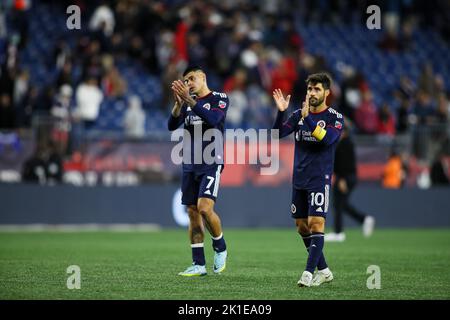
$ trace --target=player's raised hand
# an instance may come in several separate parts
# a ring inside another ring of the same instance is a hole
[[[278,110],[282,112],[286,110],[288,108],[290,99],[291,96],[289,94],[285,99],[282,92],[280,89],[275,89],[273,92],[273,97],[277,106]]]
[[[175,93],[175,92],[172,88],[174,100],[177,106],[180,107],[182,106],[183,102],[183,101],[177,93]]]
[[[190,98],[190,95],[188,86],[180,80],[176,80],[172,82],[171,90],[172,89],[174,93],[174,94],[178,96],[181,100],[185,101]]]
[[[309,95],[307,95],[305,100],[302,105],[302,109],[301,112],[302,118],[306,118],[309,114]]]

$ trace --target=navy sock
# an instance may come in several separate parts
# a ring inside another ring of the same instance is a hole
[[[324,235],[323,233],[313,232],[311,236],[311,244],[309,250],[309,254],[306,267],[306,270],[312,273],[314,273],[314,271],[318,265],[318,264],[320,257],[323,253],[322,251],[324,246]]]
[[[204,247],[203,243],[199,243],[195,244],[191,244],[192,253],[193,263],[197,265],[201,265],[203,266],[206,264],[205,259],[204,251]]]
[[[214,251],[218,252],[222,252],[226,250],[226,244],[222,233],[221,235],[220,235],[216,238],[213,237],[212,240],[212,244]]]
[[[322,252],[317,265],[318,270],[323,270],[327,268],[328,268],[323,252]],[[302,238],[306,248],[309,254],[309,251],[311,243],[311,234],[307,235],[302,235]]]

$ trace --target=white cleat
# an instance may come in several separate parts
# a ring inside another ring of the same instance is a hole
[[[178,274],[178,275],[188,277],[199,276],[203,276],[207,275],[206,267],[205,266],[197,265],[193,264],[184,271],[179,273]]]
[[[300,279],[297,283],[298,286],[301,287],[310,287],[312,283],[313,275],[313,274],[308,271],[304,271]]]
[[[345,233],[341,232],[342,233],[331,233],[325,234],[325,236],[324,240],[327,242],[341,242],[345,241],[346,237]]]
[[[372,235],[375,225],[375,221],[374,217],[370,216],[366,216],[363,223],[363,234],[365,237],[369,237]]]
[[[225,269],[226,268],[227,250],[220,252],[215,252],[214,259],[214,263],[213,267],[214,273],[218,274],[222,273]]]
[[[312,286],[319,286],[324,283],[331,282],[334,278],[332,272],[327,268],[328,269],[318,271],[314,277],[312,281]]]

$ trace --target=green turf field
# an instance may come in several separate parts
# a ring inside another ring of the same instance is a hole
[[[76,233],[46,232],[0,233],[0,299],[450,299],[450,229],[408,230],[377,230],[372,238],[364,239],[359,230],[347,231],[347,242],[325,244],[325,254],[335,277],[334,282],[315,288],[298,288],[296,283],[305,265],[306,253],[300,238],[293,229],[258,230],[254,229],[225,230],[229,253],[228,265],[224,275],[215,275],[212,271],[212,251],[209,238],[205,241],[208,275],[200,278],[184,278],[176,275],[190,264],[190,249],[186,232],[182,230],[167,230],[155,232],[82,232]],[[81,289],[68,290],[66,286],[67,277],[66,268],[70,265],[78,265],[81,269]],[[381,270],[381,289],[367,290],[366,281],[369,276],[366,272],[369,265],[378,265]]]

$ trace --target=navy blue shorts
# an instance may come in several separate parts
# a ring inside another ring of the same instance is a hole
[[[299,219],[305,219],[309,216],[320,216],[325,218],[328,212],[329,204],[330,184],[326,184],[322,187],[310,189],[299,189],[293,188],[292,195],[291,214],[292,218]]]
[[[222,165],[218,165],[208,171],[200,173],[190,172],[183,172],[182,181],[182,205],[197,205],[198,198],[208,198],[216,201],[218,193],[219,188]]]

